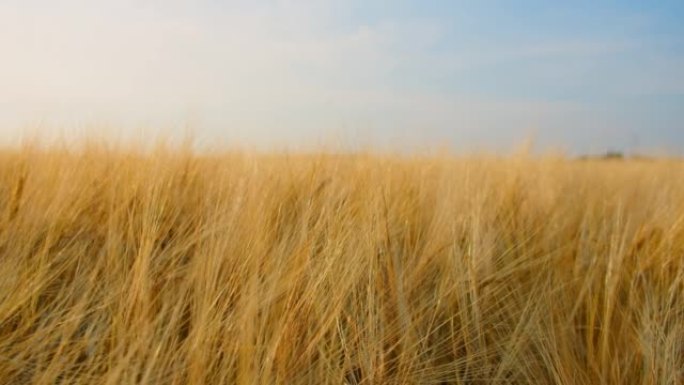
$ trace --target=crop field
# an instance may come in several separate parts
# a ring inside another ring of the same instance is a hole
[[[416,155],[234,152],[203,154],[174,146],[138,151],[92,144],[79,149],[25,146],[0,151],[0,384],[638,384],[682,384],[684,380],[684,162],[673,159],[576,159],[560,156]]]

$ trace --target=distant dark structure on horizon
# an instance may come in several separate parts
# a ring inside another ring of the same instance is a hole
[[[608,150],[602,154],[586,155],[582,155],[577,158],[579,160],[623,160],[627,158],[624,152],[615,150]],[[631,155],[629,158],[632,158]],[[637,157],[639,156],[634,156]]]
[[[625,153],[621,151],[609,150],[602,154],[586,155],[579,156],[575,159],[580,160],[615,160],[613,161],[631,160],[650,161],[656,159],[652,156],[647,155],[639,153]]]
[[[620,151],[608,150],[602,157],[605,159],[624,159],[625,157],[624,153]]]

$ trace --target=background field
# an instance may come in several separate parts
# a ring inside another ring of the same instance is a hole
[[[684,164],[675,160],[577,160],[548,156],[405,157],[382,155],[303,155],[239,153],[200,156],[186,150],[159,148],[150,152],[123,151],[93,144],[77,151],[31,147],[0,153],[0,383],[165,384],[304,384],[488,384],[680,384],[684,376]]]

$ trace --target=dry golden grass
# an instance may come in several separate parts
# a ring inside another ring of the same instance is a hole
[[[94,145],[78,151],[26,148],[0,153],[0,381],[4,384],[327,384],[682,384],[684,372],[684,164],[677,161],[577,161],[551,157],[398,157],[375,155],[260,155],[245,153],[200,156],[185,150],[160,148],[149,153],[119,151]]]

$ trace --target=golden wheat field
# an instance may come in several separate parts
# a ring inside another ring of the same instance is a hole
[[[684,378],[684,163],[676,160],[575,160],[558,156],[406,156],[363,153],[352,155],[237,152],[201,154],[180,148],[162,147],[145,152],[91,145],[78,150],[30,147],[3,150],[0,156],[0,383],[5,384],[682,384]]]

